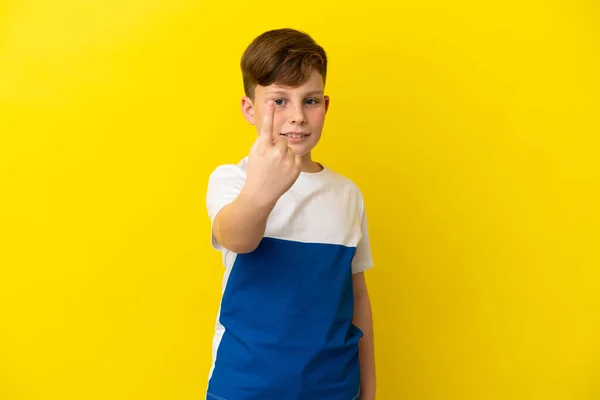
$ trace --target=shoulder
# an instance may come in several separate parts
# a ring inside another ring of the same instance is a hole
[[[209,176],[209,181],[213,182],[212,181],[224,179],[234,179],[245,178],[247,169],[247,157],[246,157],[237,163],[221,164],[215,167],[211,172]]]
[[[361,189],[355,181],[351,178],[339,172],[329,169],[329,173],[331,181],[333,184],[332,186],[337,194],[342,195],[348,197],[352,197],[358,201],[361,207],[365,206],[364,205],[364,201],[363,194]]]
[[[212,219],[222,207],[234,201],[242,190],[246,179],[246,161],[242,160],[236,164],[222,164],[213,169],[209,176],[206,191],[206,202]]]

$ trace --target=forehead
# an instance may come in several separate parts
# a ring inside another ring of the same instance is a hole
[[[322,94],[324,90],[324,85],[322,77],[318,71],[313,71],[305,82],[298,86],[291,87],[289,86],[280,85],[276,83],[266,86],[256,86],[256,94],[266,95],[279,94]]]

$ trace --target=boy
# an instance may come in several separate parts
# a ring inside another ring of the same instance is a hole
[[[364,274],[372,265],[364,203],[360,190],[347,178],[312,160],[311,151],[319,141],[330,100],[324,93],[327,70],[327,57],[324,50],[307,34],[291,29],[280,29],[266,32],[254,39],[244,53],[241,62],[245,93],[241,105],[243,115],[259,134],[247,157],[235,165],[223,165],[216,168],[208,180],[207,206],[212,225],[212,246],[221,251],[225,270],[222,296],[213,344],[213,363],[210,369],[207,400],[373,400],[375,396],[375,372],[372,315]]]

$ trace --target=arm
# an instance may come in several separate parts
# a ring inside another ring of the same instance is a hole
[[[375,367],[373,322],[371,305],[366,283],[364,272],[353,274],[354,306],[354,324],[363,331],[363,336],[360,341],[359,346],[359,354],[361,373],[360,383],[361,391],[360,400],[374,400],[376,388],[376,374]]]
[[[224,247],[238,254],[250,252],[257,248],[264,235],[268,218],[280,197],[291,187],[298,177],[302,168],[302,158],[294,153],[288,145],[287,139],[279,136],[274,140],[273,129],[273,124],[275,109],[273,102],[267,104],[259,136],[252,147],[249,154],[246,180],[237,197],[218,212],[213,221],[213,233],[216,240]]]
[[[258,245],[262,239],[265,231],[268,217],[274,207],[275,203],[271,202],[263,202],[259,201],[258,197],[254,196],[243,189],[239,196],[231,203],[221,209],[214,219],[214,235],[218,242],[226,248],[236,253],[241,254],[253,251]]]

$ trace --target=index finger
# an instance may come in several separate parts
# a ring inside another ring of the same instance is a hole
[[[273,101],[268,101],[265,108],[265,113],[263,117],[263,121],[261,126],[260,137],[261,142],[266,145],[273,145],[273,131],[274,111],[275,107]]]

